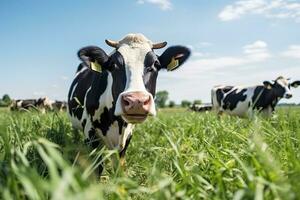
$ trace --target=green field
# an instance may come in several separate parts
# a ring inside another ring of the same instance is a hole
[[[257,118],[250,120],[226,116],[219,118],[211,113],[195,113],[180,109],[174,110],[161,110],[156,118],[150,119],[145,123],[136,127],[126,156],[127,164],[125,170],[112,168],[111,158],[116,156],[116,152],[105,150],[92,150],[84,144],[82,134],[73,134],[71,125],[65,113],[61,114],[51,113],[44,115],[34,112],[12,113],[4,109],[0,110],[0,194],[2,199],[175,199],[300,199],[300,109],[296,107],[282,108],[270,119]],[[97,178],[96,169],[98,164],[97,160],[102,153],[106,168],[101,178]]]

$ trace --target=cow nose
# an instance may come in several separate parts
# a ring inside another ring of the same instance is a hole
[[[292,97],[292,94],[286,94],[286,98],[288,98],[288,99]]]
[[[149,113],[151,104],[151,99],[150,94],[145,93],[141,92],[132,92],[124,94],[123,93],[122,100],[122,104],[123,110],[125,113],[126,114],[146,115]]]

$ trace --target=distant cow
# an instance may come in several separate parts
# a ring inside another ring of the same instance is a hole
[[[210,104],[193,104],[189,107],[192,111],[201,112],[208,111],[212,110],[212,105]]]
[[[39,110],[43,113],[45,113],[46,110],[51,110],[52,108],[52,103],[47,96],[42,98],[36,99],[30,99],[20,100],[22,99],[17,100],[13,100],[12,105],[11,103],[10,109],[13,111],[24,110],[35,109]]]
[[[153,43],[142,34],[129,34],[120,41],[116,41],[106,40],[106,43],[114,49],[112,53],[108,55],[100,48],[95,46],[89,46],[79,50],[78,55],[83,62],[79,65],[75,78],[70,88],[68,96],[68,109],[73,126],[84,131],[85,136],[93,147],[97,147],[99,143],[103,143],[110,149],[118,149],[122,164],[125,153],[131,139],[134,124],[141,123],[146,120],[147,116],[156,114],[154,99],[156,88],[156,81],[158,73],[161,69],[166,69],[172,71],[184,63],[190,55],[189,49],[182,46],[173,46],[168,48],[159,57],[153,50],[160,49],[166,46],[167,42],[157,43]]]
[[[67,108],[67,102],[63,101],[56,101],[58,100],[54,101],[52,104],[52,107],[54,111],[58,111],[61,112],[66,110]]]
[[[217,86],[213,88],[211,92],[213,108],[216,112],[220,114],[224,112],[228,114],[243,117],[247,117],[252,116],[254,111],[262,112],[268,116],[272,114],[277,104],[281,98],[286,98],[288,99],[292,97],[292,94],[290,90],[290,86],[295,88],[300,85],[300,81],[295,81],[289,84],[289,79],[280,76],[272,83],[268,81],[264,81],[262,85],[258,85],[250,87],[238,86]]]

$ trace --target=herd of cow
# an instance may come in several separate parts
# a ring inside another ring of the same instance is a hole
[[[20,111],[24,110],[35,109],[43,113],[44,113],[47,111],[57,111],[61,112],[66,110],[67,106],[67,102],[61,101],[55,101],[51,100],[47,97],[42,97],[44,98],[32,99],[28,99],[20,100],[22,99],[14,100],[13,100],[10,106],[10,110],[13,111]]]
[[[79,129],[83,131],[88,142],[93,147],[98,147],[100,143],[104,144],[110,149],[116,149],[119,153],[121,164],[123,166],[125,153],[132,137],[132,132],[135,124],[144,122],[148,116],[154,116],[156,113],[154,99],[156,88],[156,82],[159,71],[165,69],[170,72],[181,66],[188,58],[191,52],[186,46],[172,46],[168,48],[159,56],[154,50],[164,48],[167,44],[167,42],[154,43],[141,34],[129,34],[119,41],[105,40],[106,44],[113,48],[113,51],[109,54],[97,46],[88,46],[83,48],[78,51],[78,57],[82,61],[79,65],[73,82],[71,85],[68,96],[68,112],[74,128]],[[272,82],[265,81],[263,84],[251,87],[235,86],[217,86],[212,89],[212,105],[207,105],[201,108],[196,106],[192,109],[204,109],[208,110],[213,109],[219,114],[224,113],[240,116],[251,116],[255,110],[269,114],[273,112],[276,105],[281,98],[292,98],[290,87],[296,87],[300,85],[300,81],[289,82],[289,80],[281,76]]]
[[[47,98],[20,100],[14,100],[11,106],[11,110],[19,110],[33,108],[40,109],[43,113],[47,110],[56,110],[61,111],[66,109],[71,120],[73,128],[83,130],[88,144],[95,148],[102,144],[106,145],[110,149],[116,149],[119,153],[121,165],[124,165],[124,159],[125,153],[130,142],[135,124],[142,123],[147,117],[156,115],[156,110],[154,100],[156,89],[156,82],[159,71],[164,69],[170,72],[181,66],[189,57],[191,53],[187,47],[178,45],[169,47],[159,56],[154,50],[164,48],[168,42],[154,43],[141,34],[129,34],[119,41],[105,40],[106,44],[113,48],[113,51],[109,54],[97,46],[88,46],[83,48],[78,51],[78,57],[82,61],[79,65],[74,79],[69,90],[67,102],[56,101],[52,101]],[[280,98],[292,98],[291,87],[295,88],[300,85],[300,81],[292,81],[281,76],[271,82],[265,80],[263,84],[250,87],[221,85],[213,87],[211,94],[211,104],[207,105],[194,105],[190,108],[197,111],[214,110],[219,114],[226,113],[232,115],[243,117],[251,117],[255,111],[271,115]]]

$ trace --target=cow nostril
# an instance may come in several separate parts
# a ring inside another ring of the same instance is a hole
[[[123,100],[123,105],[125,106],[129,106],[130,104],[130,102],[128,100],[124,99]]]
[[[149,97],[145,102],[144,100],[144,105],[146,105],[150,104],[151,99],[149,95]]]

